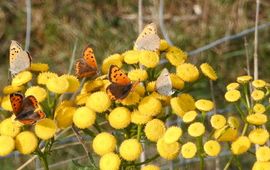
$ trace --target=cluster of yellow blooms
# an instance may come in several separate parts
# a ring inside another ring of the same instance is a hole
[[[264,106],[264,101],[269,93],[268,84],[262,80],[255,80],[251,82],[252,77],[248,76],[237,77],[237,82],[228,85],[225,99],[237,107],[240,115],[231,115],[227,118],[222,114],[215,113],[209,116],[210,112],[214,110],[214,104],[211,100],[203,99],[195,99],[191,94],[184,92],[186,84],[195,83],[200,77],[200,72],[211,81],[217,80],[217,75],[213,68],[207,63],[200,64],[199,70],[194,64],[186,62],[187,54],[177,47],[169,45],[165,40],[161,40],[158,52],[143,50],[130,50],[123,53],[111,55],[104,60],[100,69],[103,74],[94,79],[80,82],[76,76],[68,74],[59,76],[55,73],[49,72],[48,64],[33,63],[28,71],[21,72],[14,77],[11,84],[3,89],[3,96],[1,102],[1,109],[12,112],[9,94],[16,92],[23,92],[25,96],[33,95],[38,101],[40,106],[46,114],[46,118],[39,120],[35,125],[26,127],[12,116],[3,120],[0,125],[0,156],[5,156],[9,154],[15,149],[24,155],[33,153],[46,155],[53,146],[54,139],[65,129],[73,125],[84,132],[83,134],[92,136],[90,149],[99,157],[99,170],[116,170],[129,167],[139,167],[145,162],[139,162],[139,158],[146,148],[142,143],[155,143],[157,154],[152,160],[160,157],[167,160],[172,160],[178,157],[189,159],[198,156],[202,162],[207,156],[212,157],[218,156],[221,151],[222,142],[229,142],[232,154],[237,155],[245,153],[251,149],[251,144],[260,145],[256,152],[257,161],[254,165],[254,169],[270,168],[270,148],[265,145],[269,138],[269,133],[263,126],[267,121],[267,115],[263,114],[269,109]],[[141,81],[123,100],[113,101],[105,90],[111,82],[104,77],[112,64],[124,69],[129,68],[128,76],[131,81]],[[156,81],[162,68],[159,64],[162,57],[170,64],[169,68],[173,94],[168,96],[158,93],[156,89]],[[176,115],[182,124],[166,125],[168,119]],[[149,163],[140,169],[145,170],[160,170],[158,166]],[[238,135],[242,126],[239,120],[239,116],[244,124],[242,135]],[[244,100],[246,111],[243,111],[240,98]],[[254,127],[246,137],[250,125]],[[46,142],[45,148],[39,142]],[[211,127],[207,126],[209,120]]]

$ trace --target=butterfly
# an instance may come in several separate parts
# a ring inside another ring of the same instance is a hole
[[[38,105],[37,99],[33,96],[29,96],[25,97],[20,93],[13,93],[11,94],[10,95],[10,100],[12,107],[14,113],[16,117],[15,120],[17,120],[26,125],[31,125],[42,119],[46,117],[46,114],[42,111],[40,109]]]
[[[98,70],[97,69],[97,64],[95,56],[92,48],[88,46],[86,48],[83,53],[83,57],[81,58],[76,62],[75,69],[77,77],[81,78],[86,77],[92,77],[96,75],[97,75]]]
[[[157,33],[157,28],[155,24],[153,23],[146,25],[143,30],[139,35],[136,41],[135,42],[135,48],[139,50],[144,50],[157,51],[159,49],[160,45],[160,39]]]
[[[119,67],[115,65],[111,65],[109,70],[108,77],[108,78],[111,83],[106,89],[107,94],[109,95],[112,100],[121,100],[127,97],[129,93],[133,91],[136,86],[139,82],[139,81],[132,83],[130,79],[128,77]]]
[[[13,76],[19,73],[20,72],[25,70],[29,68],[31,64],[32,59],[29,53],[23,50],[19,43],[16,41],[12,40],[11,42],[10,49],[10,53],[9,57],[10,61],[10,71]]]
[[[156,81],[156,89],[158,93],[162,95],[169,96],[173,94],[174,92],[172,90],[172,83],[170,78],[170,74],[166,68],[164,68],[161,72],[159,76]]]

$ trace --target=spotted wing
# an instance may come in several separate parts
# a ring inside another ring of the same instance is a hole
[[[19,93],[13,93],[11,94],[10,95],[10,100],[14,114],[17,115],[21,112],[23,105],[23,95]]]
[[[131,84],[131,82],[127,75],[117,66],[115,65],[111,65],[109,71],[108,77],[109,81],[111,81],[113,83],[124,86]]]
[[[159,76],[156,81],[156,88],[157,92],[163,95],[170,96],[172,93],[173,95],[172,87],[172,83],[170,77],[170,75],[167,69],[165,68],[164,68]]]
[[[29,68],[31,64],[31,57],[29,53],[25,51],[21,50],[13,60],[12,64],[10,66],[10,70],[12,75],[16,74]]]
[[[113,83],[111,83],[107,88],[106,90],[108,95],[109,95],[112,100],[121,100],[127,97],[131,90],[133,86],[132,84],[125,85],[121,85]]]
[[[92,77],[96,75],[97,73],[97,69],[89,66],[84,58],[79,59],[76,63],[75,68],[75,69],[77,77],[81,78],[86,77]]]

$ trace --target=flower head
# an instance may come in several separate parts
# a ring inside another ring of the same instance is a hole
[[[211,80],[215,80],[214,81],[218,79],[216,78],[218,78],[214,69],[207,63],[204,63],[200,65],[200,68],[203,74]]]
[[[56,116],[55,117],[55,118],[57,125],[58,128],[66,128],[71,125],[72,125],[73,121],[73,116],[76,110],[76,108],[74,107],[68,106],[64,106],[66,107],[62,107],[61,110],[58,111]]]
[[[28,82],[32,80],[32,73],[28,71],[24,71],[19,73],[12,79],[12,86],[20,86],[27,83]]]
[[[19,133],[21,129],[19,124],[17,124],[14,120],[13,122],[12,118],[8,118],[6,119],[5,119],[1,122],[0,127],[0,134],[4,136],[8,136],[15,137]]]
[[[199,99],[201,100],[197,100],[195,103],[196,108],[201,111],[205,111],[207,112],[213,109],[214,105],[214,103],[212,101],[203,99]]]
[[[147,80],[148,76],[147,72],[145,71],[147,70],[139,69],[135,69],[133,70],[128,73],[128,77],[129,77],[131,81],[143,81]]]
[[[49,79],[46,85],[49,91],[50,91],[57,94],[62,94],[66,92],[67,92],[67,91],[69,87],[69,83],[67,79],[63,77],[56,77],[58,78],[53,78]]]
[[[12,106],[11,104],[9,95],[3,97],[1,103],[1,107],[5,110],[13,112],[11,111],[13,111]]]
[[[170,47],[169,47],[167,51],[166,56],[167,59],[172,65],[177,66],[184,63],[185,62],[187,58],[187,54],[180,49],[174,46]]]
[[[134,139],[126,139],[128,140],[124,140],[121,144],[119,150],[120,154],[122,158],[128,161],[133,161],[139,158],[140,155],[142,151],[142,147],[140,142],[138,140]]]
[[[88,107],[91,109],[96,112],[103,112],[107,110],[110,106],[111,105],[111,101],[107,93],[102,91],[98,91],[98,92],[93,93],[87,98],[86,105]]]
[[[160,121],[162,120],[156,119],[152,119],[154,120],[149,121],[146,125],[144,129],[145,134],[148,140],[149,139],[151,141],[155,142],[159,140],[165,133],[166,130],[164,122]]]
[[[256,161],[253,166],[252,169],[253,170],[266,170],[270,169],[270,161],[265,162],[257,161]]]
[[[196,66],[189,63],[183,63],[185,64],[178,65],[176,69],[176,74],[183,80],[187,82],[192,82],[196,81],[199,77],[199,72]]]
[[[69,86],[67,90],[66,91],[66,92],[70,92],[71,93],[77,91],[78,87],[79,89],[80,83],[77,77],[76,77],[72,75],[65,74],[60,77],[64,77],[68,82]]]
[[[131,114],[129,110],[127,108],[123,107],[118,107],[114,109],[113,109],[109,115],[108,120],[109,118],[109,123],[113,128],[118,129],[122,129],[126,127],[130,124],[131,120]]]
[[[152,81],[148,83],[147,82],[146,89],[148,92],[152,92],[155,91],[156,83],[155,81]]]
[[[170,74],[170,78],[172,83],[172,87],[176,89],[180,90],[184,88],[184,82],[180,77],[175,74]]]
[[[160,43],[159,51],[166,51],[169,47],[169,45],[167,41],[163,39],[162,40],[161,38]]]
[[[265,129],[259,128],[255,128],[257,129],[254,129],[250,132],[248,138],[249,136],[250,141],[255,144],[263,145],[267,142],[269,138],[269,134],[267,130]]]
[[[227,91],[233,90],[237,90],[240,86],[240,84],[235,82],[231,83],[226,86]]]
[[[180,144],[178,142],[174,142],[170,144],[167,144],[164,139],[165,138],[160,138],[157,143],[157,150],[160,156],[163,158],[167,160],[171,160],[175,159],[178,155],[180,150]]]
[[[101,156],[114,151],[116,147],[116,139],[112,134],[105,132],[101,132],[103,133],[100,133],[94,138],[92,146],[95,153]]]
[[[139,110],[134,110],[131,114],[131,122],[135,124],[145,124],[152,119],[152,117],[146,114],[143,114],[138,111]]]
[[[157,52],[150,51],[146,50],[141,50],[139,54],[139,60],[140,64],[141,64],[148,68],[152,68],[156,67],[159,62],[159,57]]]
[[[237,155],[245,153],[250,147],[251,145],[249,138],[245,136],[241,136],[237,138],[231,145],[231,149],[233,153],[233,154]]]
[[[16,136],[15,143],[16,148],[20,153],[25,154],[29,154],[35,151],[36,148],[38,144],[38,142],[37,138],[32,132],[28,131],[24,131],[22,132]]]
[[[196,155],[197,149],[196,145],[195,144],[191,142],[188,142],[184,144],[181,149],[181,153],[184,158],[188,159],[192,158]]]
[[[43,119],[36,123],[35,128],[35,133],[40,139],[47,140],[53,137],[56,132],[57,128],[56,123],[51,119],[46,118],[44,119]]]
[[[229,116],[228,118],[228,122],[227,120],[229,126],[232,128],[238,129],[240,125],[239,119],[237,117],[233,116]]]
[[[46,85],[49,80],[55,78],[59,77],[58,76],[56,73],[48,72],[42,72],[44,73],[40,73],[37,78],[37,83],[39,84]]]
[[[196,116],[198,115],[196,111],[189,111],[185,113],[183,117],[183,122],[188,123],[189,123],[195,120]]]
[[[48,64],[42,63],[31,63],[30,70],[30,71],[41,72],[45,72],[49,70],[49,68]]]
[[[151,96],[146,96],[148,97],[144,97],[139,104],[138,109],[141,113],[146,114],[150,116],[155,116],[161,112],[162,107],[161,102],[157,99]]]
[[[78,106],[85,105],[87,100],[90,95],[91,94],[86,93],[82,93],[82,94],[77,95],[75,99],[75,102]]]
[[[195,102],[193,98],[190,94],[184,93],[181,94],[177,97],[171,98],[170,102],[173,112],[177,114],[178,116],[182,117],[186,112],[191,111],[195,109]]]
[[[226,122],[226,118],[222,115],[218,114],[216,114],[212,116],[210,121],[213,128],[215,129],[219,129],[225,126]]]
[[[111,55],[104,59],[103,62],[101,70],[102,70],[102,73],[107,74],[111,65],[115,65],[119,67],[120,69],[122,66],[122,64],[123,56],[122,56],[119,54],[114,54],[112,55]]]
[[[198,122],[194,122],[196,123],[192,123],[188,128],[188,134],[193,137],[198,137],[204,134],[205,132],[205,127],[202,123]]]
[[[256,89],[251,93],[251,97],[252,97],[254,101],[259,101],[263,99],[265,95],[263,91],[261,90],[256,90]]]
[[[44,101],[47,96],[47,91],[43,88],[39,86],[31,86],[33,87],[28,88],[25,93],[25,96],[33,96],[38,100],[36,101],[40,102]]]
[[[135,87],[135,90],[134,91],[138,93],[140,96],[144,96],[145,92],[145,87],[143,85],[139,84]]]
[[[221,147],[219,143],[217,141],[213,140],[211,140],[207,141],[204,145],[204,150],[206,153],[207,154],[210,156],[216,156],[220,153]]]
[[[266,123],[267,121],[267,116],[263,114],[255,113],[256,114],[251,114],[246,117],[246,119],[250,124],[257,125],[262,125]]]
[[[141,168],[141,170],[159,170],[161,169],[157,166],[152,164],[148,164],[150,165],[147,165]]]
[[[260,113],[261,114],[265,112],[266,110],[265,106],[263,104],[257,103],[256,103],[253,108],[253,111],[256,113]]]
[[[78,108],[74,113],[73,117],[73,121],[76,126],[82,129],[87,128],[88,128],[94,124],[96,119],[96,113],[87,107],[85,106]]]
[[[140,51],[134,50],[130,50],[125,52],[121,55],[124,57],[124,61],[128,64],[135,64],[139,62],[139,59]]]
[[[3,89],[3,92],[5,95],[17,92],[22,91],[24,90],[24,86],[19,86],[7,85],[9,86],[5,86]]]
[[[119,169],[121,162],[121,161],[118,155],[114,153],[111,152],[106,154],[101,157],[99,162],[100,170],[119,170]]]
[[[9,136],[7,136],[1,135],[0,138],[0,144],[1,142],[0,149],[0,156],[4,157],[5,156],[9,154],[13,151],[15,147],[15,143],[13,138]]]
[[[263,162],[270,161],[270,148],[266,146],[262,146],[264,147],[259,147],[257,151],[256,152],[256,157],[257,161],[261,161]]]
[[[236,90],[229,90],[231,91],[227,91],[225,94],[225,99],[229,102],[235,102],[239,100],[241,96],[240,91]]]
[[[263,80],[253,80],[252,82],[252,86],[256,88],[262,88],[266,86],[266,82]]]
[[[233,141],[237,138],[238,134],[238,133],[237,129],[227,126],[225,126],[221,128],[216,130],[214,133],[214,138],[218,141]]]
[[[253,78],[251,76],[245,75],[243,76],[241,76],[237,77],[237,82],[241,84],[244,84],[252,80]]]
[[[139,103],[140,98],[141,98],[139,94],[136,92],[132,92],[130,93],[129,93],[127,97],[122,100],[121,99],[121,103],[124,105],[128,105],[126,106],[130,105],[134,105],[138,103]]]
[[[176,126],[172,126],[170,127],[169,127],[166,131],[164,135],[164,139],[165,143],[169,144],[179,141],[177,140],[181,137],[182,133],[182,129]]]

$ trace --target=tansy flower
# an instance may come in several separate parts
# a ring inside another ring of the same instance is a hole
[[[160,43],[159,51],[166,51],[169,47],[169,45],[166,40],[162,39],[161,38]]]
[[[229,90],[231,91],[227,91],[225,94],[225,99],[229,102],[235,102],[239,100],[241,96],[240,91],[236,90]]]
[[[151,141],[155,142],[159,140],[164,134],[166,130],[164,122],[160,121],[162,120],[156,119],[152,119],[154,120],[149,121],[146,125],[144,129],[145,134],[148,140],[149,139]]]
[[[142,148],[141,143],[137,142],[139,141],[135,139],[126,139],[128,140],[124,140],[121,144],[119,148],[119,151],[122,158],[128,161],[133,161],[139,158],[140,155],[142,151]]]
[[[81,90],[81,94],[87,93],[91,92],[96,91],[101,88],[104,84],[103,80],[99,79],[94,79],[96,80],[86,81],[83,85],[83,86]]]
[[[214,105],[212,101],[203,99],[199,99],[201,100],[197,100],[195,103],[196,108],[201,111],[205,111],[207,112],[213,109]]]
[[[233,128],[238,129],[240,125],[238,118],[234,116],[229,116],[228,119],[228,125]]]
[[[1,107],[5,110],[13,112],[11,111],[13,111],[9,96],[8,94],[7,96],[5,96],[3,97],[1,103]]]
[[[157,92],[153,91],[155,92],[153,92],[148,96],[151,96],[161,101],[163,106],[165,106],[169,104],[170,102],[171,97],[169,96],[162,95]]]
[[[172,83],[172,87],[175,89],[176,89],[180,90],[184,88],[184,81],[179,77],[175,74],[170,74],[170,78]]]
[[[123,56],[122,56],[119,54],[114,54],[112,55],[111,55],[104,59],[103,62],[101,70],[102,70],[102,73],[107,74],[111,65],[115,65],[119,67],[120,69],[122,66],[122,64]]]
[[[73,101],[67,100],[62,101],[58,106],[57,106],[55,110],[54,117],[55,117],[59,114],[61,113],[59,112],[63,112],[61,111],[66,107],[73,106],[74,105]]]
[[[244,84],[252,80],[253,78],[251,76],[245,75],[246,76],[241,76],[237,77],[237,82],[241,84]]]
[[[218,79],[216,78],[218,78],[214,69],[207,63],[204,63],[200,65],[200,68],[203,74],[211,80],[215,80],[214,81]]]
[[[139,84],[135,87],[135,90],[134,91],[138,93],[140,96],[144,96],[145,92],[145,87],[143,85]]]
[[[69,86],[67,90],[66,91],[66,92],[70,92],[71,93],[77,91],[80,85],[80,83],[78,79],[76,79],[78,78],[72,75],[64,74],[65,75],[60,76],[64,78],[68,81]]]
[[[159,62],[159,56],[157,52],[149,51],[145,50],[141,50],[139,54],[139,60],[140,64],[141,64],[148,68],[152,68],[156,67]]]
[[[139,104],[138,109],[141,113],[146,114],[150,116],[155,116],[161,112],[162,107],[161,102],[157,99],[151,96],[146,96],[148,97],[144,97]]]
[[[75,102],[78,106],[85,105],[88,97],[91,95],[87,93],[82,93],[84,94],[80,94],[76,96],[75,101]]]
[[[270,168],[270,161],[266,162],[256,161],[253,166],[252,169],[253,170],[269,170]]]
[[[127,97],[122,100],[121,101],[122,104],[125,105],[134,105],[138,103],[139,103],[140,97],[140,95],[136,92],[132,92],[130,93],[129,93]]]
[[[21,129],[19,124],[14,121],[10,118],[6,118],[8,119],[5,119],[1,122],[0,127],[0,134],[4,136],[8,136],[15,137],[19,133]]]
[[[231,145],[231,149],[233,154],[237,155],[242,154],[246,152],[247,152],[251,145],[249,138],[245,136],[241,136],[237,138]]]
[[[152,117],[146,114],[143,114],[138,111],[139,110],[134,110],[131,114],[131,122],[135,124],[145,124],[152,119]]]
[[[164,138],[165,143],[169,144],[179,141],[177,140],[181,137],[182,133],[182,129],[178,127],[174,126],[172,126],[168,128],[165,133],[163,138]]]
[[[33,71],[40,72],[44,72],[49,70],[49,68],[48,64],[42,63],[31,63],[30,70]]]
[[[103,112],[107,110],[110,106],[111,105],[111,101],[109,97],[106,92],[101,91],[97,91],[99,92],[96,92],[92,94],[87,98],[86,105],[88,107],[94,111],[97,112]]]
[[[263,99],[265,95],[263,91],[261,90],[256,90],[256,89],[251,93],[251,97],[252,97],[254,101],[258,101]]]
[[[180,49],[174,46],[170,47],[169,47],[167,51],[166,56],[167,59],[172,65],[177,66],[184,63],[185,62],[187,58],[187,54]]]
[[[14,149],[15,147],[15,143],[13,138],[9,136],[0,136],[0,144],[1,142],[0,149],[0,156],[4,157],[5,156],[6,156],[11,153]]]
[[[3,88],[3,92],[5,95],[13,93],[20,91],[23,91],[24,89],[24,87],[23,86],[19,86],[7,85],[9,86],[6,86]]]
[[[187,82],[192,82],[196,81],[199,77],[199,72],[196,66],[193,65],[189,63],[183,63],[185,64],[178,65],[176,69],[176,74],[183,80]]]
[[[237,90],[240,86],[240,84],[235,82],[231,83],[226,86],[227,91],[233,90]]]
[[[67,107],[63,107],[58,113],[56,117],[55,118],[57,125],[58,128],[66,128],[71,125],[72,125],[73,121],[73,116],[76,110],[76,108],[75,107],[65,106]]]
[[[204,145],[204,149],[205,153],[209,155],[210,156],[216,156],[220,153],[221,147],[219,143],[217,141],[213,140],[211,140],[207,141]]]
[[[55,78],[49,79],[46,85],[49,91],[50,91],[57,94],[62,94],[66,92],[67,92],[68,88],[69,88],[69,84],[67,79],[63,77],[59,77]]]
[[[270,161],[270,148],[266,146],[262,146],[264,147],[259,147],[257,151],[256,152],[256,157],[257,161],[261,161],[263,162]]]
[[[196,123],[192,123],[188,128],[188,132],[190,136],[194,137],[198,137],[204,134],[205,132],[205,127],[202,123],[198,122],[194,122]]]
[[[216,130],[214,133],[214,138],[218,141],[233,141],[237,138],[238,134],[238,133],[237,129],[233,128],[229,126],[225,126],[221,128]]]
[[[25,93],[25,96],[34,96],[37,100],[39,102],[45,101],[44,100],[47,96],[47,91],[43,88],[39,86],[33,86],[29,88],[28,88]]]
[[[253,110],[256,114],[257,113],[261,114],[265,112],[266,110],[265,106],[262,104],[258,103],[254,105]]]
[[[252,81],[252,86],[256,88],[262,88],[266,86],[266,82],[263,80],[256,80]]]
[[[42,72],[44,73],[40,73],[37,78],[37,83],[39,84],[46,85],[49,80],[55,78],[59,77],[58,76],[56,73],[48,72]]]
[[[248,138],[249,136],[250,141],[255,144],[263,145],[267,142],[269,138],[269,134],[267,130],[265,129],[259,128],[255,128],[257,129],[254,129],[250,132]]]
[[[157,166],[152,164],[148,164],[150,165],[147,165],[141,168],[141,170],[159,170],[161,169]]]
[[[27,83],[27,82],[31,81],[32,77],[32,73],[28,71],[24,71],[19,73],[12,79],[12,86],[20,86]]]
[[[20,153],[25,154],[29,154],[35,151],[36,148],[38,143],[37,137],[31,132],[29,131],[26,131],[22,132],[16,136],[15,143],[16,148]]]
[[[195,120],[196,116],[198,115],[196,111],[189,111],[185,113],[182,119],[183,119],[183,122],[188,123],[189,123]]]
[[[178,142],[174,142],[170,144],[165,143],[165,142],[164,138],[160,138],[157,143],[157,150],[160,156],[165,159],[168,160],[172,160],[176,158],[178,156],[180,148],[180,144]]]
[[[119,170],[121,162],[121,161],[118,155],[114,153],[110,152],[112,153],[108,153],[104,155],[100,158],[99,165],[100,170]]]
[[[195,109],[195,102],[193,98],[190,94],[184,93],[181,94],[177,97],[172,98],[170,101],[171,106],[174,113],[175,113],[179,116],[181,117],[187,112]]]
[[[85,106],[78,108],[74,113],[73,117],[73,121],[76,126],[82,129],[87,128],[93,125],[96,119],[96,113],[87,107]]]
[[[128,73],[128,77],[129,77],[131,81],[143,81],[147,80],[148,76],[147,72],[145,71],[147,70],[139,69],[135,69],[133,70]]]
[[[196,145],[195,144],[191,142],[188,142],[184,144],[181,149],[181,153],[184,158],[188,159],[192,158],[196,155],[197,149]]]
[[[135,64],[139,62],[139,59],[140,51],[134,50],[130,50],[125,52],[121,55],[124,57],[124,61],[128,64]]]
[[[256,114],[251,114],[246,117],[246,119],[250,124],[257,125],[262,125],[266,123],[267,121],[267,116],[263,114],[255,113]]]
[[[226,122],[226,118],[222,115],[218,114],[216,114],[212,116],[210,121],[213,128],[215,129],[219,129],[225,126]]]
[[[148,92],[152,92],[155,91],[156,83],[155,81],[152,81],[148,83],[147,82],[146,89]]]
[[[118,129],[122,129],[126,127],[130,124],[131,120],[131,114],[129,110],[127,108],[123,107],[118,107],[114,109],[113,109],[109,115],[108,119],[109,121],[109,123],[113,128]]]
[[[57,128],[56,123],[51,119],[46,118],[44,119],[43,119],[36,123],[35,128],[35,133],[40,139],[47,140],[53,137],[56,132]]]
[[[101,156],[114,151],[116,147],[116,139],[112,134],[105,132],[101,132],[103,133],[100,133],[94,138],[92,146],[95,153]]]

